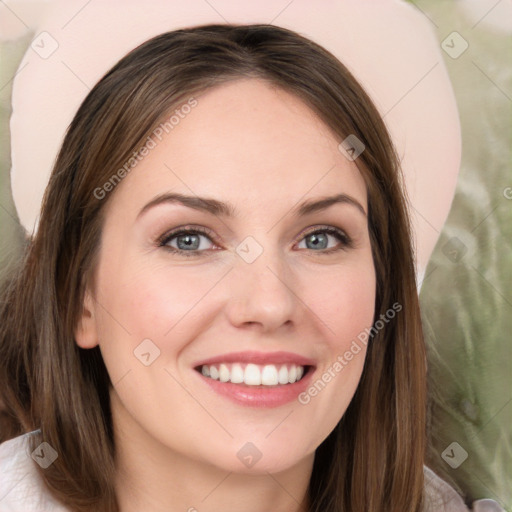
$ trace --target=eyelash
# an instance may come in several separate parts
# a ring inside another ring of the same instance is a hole
[[[203,235],[210,239],[216,245],[216,241],[212,231],[206,228],[196,227],[192,228],[186,227],[182,227],[165,233],[157,239],[157,245],[172,253],[182,255],[186,257],[191,257],[211,250],[195,250],[187,251],[166,245],[173,239],[186,234]],[[299,241],[300,242],[305,238],[314,234],[323,233],[335,236],[341,244],[341,246],[317,251],[310,249],[305,249],[323,255],[327,255],[353,247],[353,242],[349,236],[342,230],[329,226],[320,226],[311,231],[305,233]]]

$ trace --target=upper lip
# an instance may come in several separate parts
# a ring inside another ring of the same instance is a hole
[[[194,367],[224,363],[238,363],[269,364],[293,364],[301,366],[314,366],[314,360],[294,353],[282,351],[272,352],[244,351],[242,352],[233,352],[215,356],[210,358],[199,361],[194,364]]]

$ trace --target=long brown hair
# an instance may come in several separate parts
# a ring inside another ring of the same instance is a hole
[[[18,432],[41,429],[39,440],[47,441],[60,455],[48,469],[38,469],[50,492],[74,511],[119,511],[114,488],[115,450],[109,400],[110,380],[98,347],[86,350],[77,347],[73,335],[81,311],[85,286],[96,263],[105,206],[110,196],[101,199],[93,192],[104,185],[141,145],[166,115],[190,97],[232,79],[251,77],[262,79],[295,95],[308,105],[341,140],[353,134],[366,146],[356,163],[365,180],[368,194],[368,224],[377,279],[375,322],[395,304],[403,306],[399,314],[370,337],[362,378],[351,403],[336,427],[316,451],[308,495],[312,512],[419,511],[423,509],[423,468],[425,447],[426,371],[409,223],[398,161],[387,130],[371,100],[344,65],[322,47],[292,31],[269,25],[209,25],[168,32],[145,42],[119,61],[89,93],[70,124],[45,193],[37,234],[29,244],[17,272],[3,286],[0,314],[0,387],[7,410],[16,418]]]

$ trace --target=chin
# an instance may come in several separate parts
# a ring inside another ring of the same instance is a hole
[[[256,476],[278,473],[289,470],[295,466],[303,463],[314,456],[314,449],[310,453],[305,449],[298,449],[299,442],[288,436],[287,440],[277,439],[274,443],[262,436],[261,439],[255,439],[252,441],[236,442],[232,443],[232,447],[226,449],[221,461],[222,469],[236,473]],[[229,455],[225,453],[229,451]]]

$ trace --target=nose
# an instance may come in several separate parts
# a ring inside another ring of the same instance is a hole
[[[260,256],[250,263],[246,261],[241,257],[236,258],[235,268],[230,273],[228,287],[229,298],[226,303],[226,309],[229,320],[235,327],[243,327],[249,325],[253,328],[257,327],[264,332],[273,331],[284,325],[294,322],[301,313],[302,303],[297,295],[297,284],[290,269],[279,252],[264,249]]]

